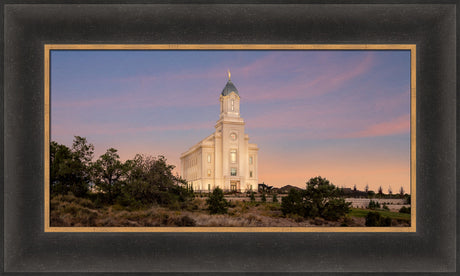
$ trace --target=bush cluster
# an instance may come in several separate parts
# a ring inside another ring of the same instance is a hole
[[[69,148],[56,142],[51,142],[50,151],[51,170],[50,179],[51,195],[56,196],[71,193],[77,197],[86,198],[92,201],[97,208],[107,205],[117,204],[130,209],[135,209],[156,204],[166,206],[179,206],[183,203],[193,199],[193,191],[188,189],[185,181],[172,173],[174,166],[167,163],[164,156],[153,157],[138,154],[132,159],[122,163],[116,149],[110,148],[93,163],[94,146],[88,143],[86,138],[75,136],[73,146]]]
[[[380,205],[377,201],[370,200],[368,205],[368,209],[374,210],[376,209],[380,209],[381,206]]]
[[[383,217],[379,212],[368,212],[368,215],[367,213],[366,218],[365,225],[371,227],[378,227],[391,226],[391,222],[392,222],[391,218],[387,217]]]
[[[229,204],[224,197],[224,194],[222,190],[218,187],[214,189],[212,193],[206,201],[210,214],[226,214],[228,210],[228,206]]]
[[[321,217],[327,220],[337,220],[350,212],[350,203],[345,202],[345,199],[341,197],[338,189],[326,179],[319,176],[320,177],[311,178],[307,183],[306,190],[291,189],[286,197],[282,198],[281,208],[283,215],[294,214],[307,218]]]
[[[411,207],[407,207],[403,206],[399,211],[399,213],[402,213],[411,214]]]

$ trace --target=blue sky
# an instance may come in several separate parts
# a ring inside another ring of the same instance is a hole
[[[199,51],[143,51],[76,50],[72,51],[52,50],[51,55],[51,139],[70,146],[74,135],[85,136],[96,148],[96,158],[111,147],[118,149],[122,160],[133,158],[136,153],[165,156],[172,164],[179,166],[179,155],[191,146],[213,132],[219,113],[219,96],[227,81],[227,68],[232,72],[232,80],[238,89],[241,99],[241,116],[246,120],[246,129],[251,141],[259,145],[259,181],[280,187],[288,184],[303,187],[309,178],[320,175],[329,179],[337,186],[351,187],[356,184],[360,190],[367,184],[375,191],[380,185],[386,191],[390,186],[395,193],[402,186],[408,193],[410,180],[410,96],[410,51],[404,51]]]

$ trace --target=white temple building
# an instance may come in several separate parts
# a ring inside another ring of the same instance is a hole
[[[181,175],[195,191],[209,192],[218,187],[226,191],[232,191],[243,192],[252,190],[257,191],[258,179],[258,148],[256,144],[249,143],[249,137],[245,132],[245,122],[240,116],[240,97],[238,91],[232,82],[230,72],[228,72],[228,81],[223,90],[220,96],[220,115],[215,127],[216,131],[193,146],[187,151],[181,154]]]

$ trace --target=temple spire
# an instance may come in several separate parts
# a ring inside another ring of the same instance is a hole
[[[229,68],[228,70],[228,79],[230,82],[231,78],[231,74]]]

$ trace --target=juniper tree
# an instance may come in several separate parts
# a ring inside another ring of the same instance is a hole
[[[218,187],[214,189],[212,193],[206,201],[210,214],[223,214],[227,213],[227,210],[228,202],[225,200],[223,191]]]

